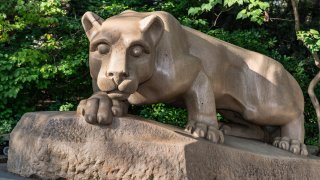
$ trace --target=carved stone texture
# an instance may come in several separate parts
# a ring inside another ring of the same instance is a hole
[[[9,171],[23,176],[44,179],[56,179],[60,178],[75,179],[186,179],[194,180],[219,179],[318,179],[320,175],[320,159],[314,156],[302,157],[274,147],[270,145],[256,141],[226,136],[224,145],[211,143],[202,139],[197,139],[176,128],[150,121],[140,119],[134,116],[115,118],[111,126],[98,126],[87,123],[73,112],[37,112],[25,114],[11,134],[9,155],[7,167]]]
[[[223,134],[256,139],[264,139],[264,133],[262,129],[268,126],[278,126],[279,132],[272,145],[298,154],[307,155],[307,150],[304,144],[304,100],[302,92],[297,82],[283,67],[280,63],[264,55],[235,46],[190,28],[182,26],[173,16],[165,12],[137,12],[128,10],[105,20],[92,12],[85,13],[82,18],[83,27],[90,42],[89,62],[94,94],[88,99],[81,101],[78,107],[78,113],[83,115],[87,123],[105,125],[111,124],[114,117],[124,116],[127,112],[128,103],[136,105],[151,104],[161,102],[174,102],[185,105],[188,111],[188,124],[186,130],[195,137],[201,137],[216,143],[223,143]],[[216,115],[217,111],[232,123],[219,128]]]

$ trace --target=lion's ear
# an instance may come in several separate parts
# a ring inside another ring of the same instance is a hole
[[[94,13],[92,12],[86,12],[83,16],[81,20],[82,22],[82,24],[88,38],[91,39],[94,34],[98,32],[101,27],[101,25],[104,20],[100,17]]]
[[[149,34],[154,44],[156,45],[159,41],[162,35],[164,30],[164,26],[163,22],[158,16],[154,15],[151,15],[146,17],[139,22],[140,28],[140,30],[144,33],[145,33]]]

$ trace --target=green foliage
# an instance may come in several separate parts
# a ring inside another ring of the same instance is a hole
[[[20,117],[25,111],[44,110],[52,103],[59,101],[76,101],[80,97],[90,95],[90,86],[87,62],[88,57],[87,52],[88,43],[86,38],[81,30],[80,17],[76,18],[67,17],[68,1],[52,0],[47,1],[37,0],[33,1],[11,0],[6,3],[1,5],[0,28],[0,89],[0,134],[9,132]],[[78,95],[68,96],[78,91]]]
[[[297,36],[298,40],[301,40],[309,50],[313,53],[319,52],[320,48],[320,36],[319,31],[318,31],[314,29],[310,29],[309,31],[301,31],[297,32]]]
[[[264,54],[269,55],[270,55],[271,50],[276,46],[277,40],[275,37],[270,37],[270,36],[267,31],[261,28],[259,29],[238,30],[232,31],[232,32],[221,29],[217,29],[208,31],[207,34],[208,34],[217,38],[244,48]]]
[[[265,14],[264,14],[270,6],[268,2],[263,2],[259,0],[210,0],[206,3],[204,3],[199,7],[191,7],[188,12],[188,14],[193,16],[203,14],[201,13],[213,11],[215,7],[220,6],[220,12],[224,12],[229,10],[234,7],[241,7],[241,9],[238,13],[236,17],[236,19],[250,19],[250,21],[258,23],[259,25],[263,24],[263,23],[265,19]]]
[[[12,120],[6,120],[8,121],[3,121],[2,125],[0,127],[0,134],[3,134],[10,133],[14,126],[15,126],[16,122]]]
[[[262,2],[258,0],[250,0],[248,3],[248,5],[238,13],[236,19],[243,19],[250,18],[250,21],[258,23],[260,25],[262,25],[265,20],[265,13],[270,6],[268,2]]]
[[[155,104],[150,106],[146,106],[139,112],[139,116],[150,119],[153,119],[163,123],[172,125],[180,127],[185,127],[187,122],[187,111],[184,109],[180,108],[176,108],[166,105],[162,103],[158,103],[160,104]]]
[[[70,111],[75,110],[75,106],[76,107],[74,104],[67,102],[66,103],[62,105],[59,107],[59,111]]]
[[[0,134],[9,133],[24,112],[42,110],[59,110],[63,111],[74,110],[80,99],[88,98],[91,94],[91,81],[88,66],[88,41],[82,29],[80,21],[82,15],[87,11],[92,11],[105,18],[109,17],[127,9],[139,11],[149,11],[160,10],[167,11],[175,16],[182,24],[196,29],[218,38],[242,47],[265,54],[281,62],[288,71],[297,79],[305,95],[306,142],[312,144],[318,136],[316,117],[311,103],[306,92],[309,82],[318,71],[310,57],[306,57],[306,52],[296,40],[293,21],[270,21],[260,26],[256,24],[262,24],[266,15],[286,19],[291,17],[291,6],[277,5],[276,1],[253,0],[156,0],[153,1],[123,0],[100,1],[96,0],[34,0],[30,1],[20,0],[8,0],[0,5]],[[187,114],[185,109],[178,109],[162,104],[140,107],[134,114],[182,127],[186,124]],[[307,24],[305,29],[320,28],[319,18],[320,14],[317,7],[306,1],[301,1],[300,15],[302,23]],[[298,36],[312,52],[319,52],[319,33],[315,30],[298,32]],[[220,23],[218,27],[214,24],[218,19]],[[218,113],[218,120],[223,119]],[[318,89],[315,94],[320,94]]]
[[[312,124],[314,123],[305,123],[305,129],[307,130],[306,135],[307,137],[305,141],[305,144],[318,145],[318,134],[315,132],[318,132],[318,127],[316,123]]]

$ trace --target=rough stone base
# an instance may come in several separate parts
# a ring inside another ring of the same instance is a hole
[[[232,137],[227,137],[224,145],[214,144],[202,139],[196,139],[186,134],[179,129],[130,116],[131,117],[116,118],[111,126],[99,126],[87,124],[82,118],[75,116],[75,112],[37,112],[25,114],[12,132],[10,140],[10,147],[7,167],[9,171],[27,177],[35,177],[43,179],[55,179],[59,178],[76,179],[184,179],[196,180],[215,179],[269,179],[320,179],[320,158],[313,156],[301,157],[260,142]]]

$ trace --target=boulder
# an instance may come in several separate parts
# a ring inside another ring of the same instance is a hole
[[[60,178],[73,179],[193,179],[226,179],[230,180],[235,179],[318,179],[320,175],[320,158],[313,156],[303,157],[276,148],[262,142],[226,136],[224,144],[214,144],[202,139],[195,139],[181,129],[132,116],[115,118],[111,126],[102,126],[87,124],[83,118],[76,116],[75,112],[35,112],[25,114],[14,129],[10,137],[10,146],[7,167],[9,171],[23,176],[44,179],[56,179]]]

